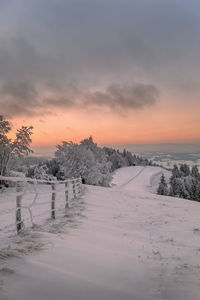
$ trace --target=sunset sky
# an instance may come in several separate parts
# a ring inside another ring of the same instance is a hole
[[[23,125],[34,125],[33,147],[50,147],[64,140],[78,141],[91,135],[98,144],[163,143],[200,143],[200,1],[195,0],[35,0],[0,0],[0,113],[11,120],[14,129]]]

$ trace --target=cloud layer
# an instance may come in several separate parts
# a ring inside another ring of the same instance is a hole
[[[199,15],[200,5],[199,1],[173,0],[164,1],[152,0],[42,0],[29,1],[25,0],[15,0],[11,1],[1,1],[0,6],[0,96],[1,112],[10,116],[23,115],[31,116],[50,113],[52,107],[67,109],[77,107],[84,109],[95,107],[108,109],[121,114],[130,109],[138,109],[155,104],[158,97],[158,90],[173,90],[179,93],[183,91],[191,96],[195,93],[200,94],[200,41],[199,36],[200,20]],[[188,96],[188,100],[179,101],[197,101],[197,98]]]
[[[58,110],[67,110],[75,108],[85,110],[96,108],[105,108],[117,113],[122,114],[129,110],[143,108],[143,107],[155,104],[159,93],[156,87],[139,83],[130,85],[123,85],[115,83],[110,85],[103,91],[86,91],[85,89],[81,89],[72,85],[61,91],[54,90],[49,93],[48,97],[43,94],[38,92],[33,86],[26,82],[14,83],[8,82],[0,90],[0,97],[4,100],[0,100],[2,113],[3,114],[10,117],[17,116],[21,116],[25,115],[30,117],[37,115],[43,115],[52,113],[52,108]]]

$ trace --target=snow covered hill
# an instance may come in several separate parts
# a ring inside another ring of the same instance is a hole
[[[115,173],[112,188],[107,188],[91,186],[87,186],[81,202],[85,207],[81,215],[75,217],[76,222],[71,221],[71,225],[67,224],[58,235],[47,232],[42,233],[42,238],[50,244],[45,251],[34,253],[20,259],[15,259],[7,263],[2,274],[4,284],[0,294],[0,300],[45,300],[49,299],[70,300],[154,300],[159,299],[182,300],[199,300],[200,270],[200,219],[199,215],[200,203],[153,194],[162,172],[169,177],[169,173],[158,167],[129,167],[120,169]],[[13,267],[14,273],[8,277],[5,273]]]
[[[172,174],[168,171],[159,167],[141,166],[136,166],[134,167],[125,167],[117,170],[113,177],[113,185],[121,188],[124,190],[131,190],[135,192],[137,191],[140,192],[151,191],[155,193],[159,183],[162,173],[164,174],[167,180],[168,180],[171,175]]]

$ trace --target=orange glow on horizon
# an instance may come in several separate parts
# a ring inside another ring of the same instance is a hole
[[[159,105],[158,107],[153,107],[139,111],[136,110],[127,114],[127,116],[121,116],[107,112],[100,112],[88,113],[76,110],[65,113],[56,112],[55,116],[46,116],[43,118],[35,118],[29,119],[20,118],[11,120],[13,127],[13,132],[23,124],[27,126],[34,125],[32,140],[32,147],[45,146],[54,146],[61,143],[63,140],[77,142],[92,135],[95,142],[99,144],[131,144],[138,143],[145,144],[149,143],[186,142],[195,142],[200,141],[200,126],[196,126],[199,124],[199,111],[191,108],[182,109],[181,113],[177,113],[176,106],[172,110],[170,106]]]

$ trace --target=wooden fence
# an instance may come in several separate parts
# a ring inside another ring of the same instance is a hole
[[[60,198],[60,187],[64,185],[64,190],[62,191],[63,195],[64,203],[64,208],[66,212],[70,206],[70,200],[74,199],[80,196],[82,187],[82,182],[81,178],[76,178],[68,179],[63,181],[51,180],[45,180],[35,179],[24,177],[10,177],[0,176],[0,180],[14,182],[16,186],[16,200],[15,223],[17,234],[19,234],[23,229],[25,225],[25,220],[22,215],[22,209],[25,208],[29,211],[29,218],[32,225],[33,225],[33,220],[32,207],[36,204],[38,200],[38,190],[37,188],[38,184],[43,184],[50,185],[51,187],[50,197],[49,201],[42,202],[49,205],[50,211],[50,218],[55,220],[56,216],[56,207],[57,193]],[[23,199],[25,195],[28,184],[30,185],[32,184],[34,188],[34,197],[30,204],[25,206],[23,204]],[[7,213],[12,209],[7,209],[6,212]],[[1,211],[1,202],[0,204],[0,213]],[[70,193],[71,190],[71,195]]]

